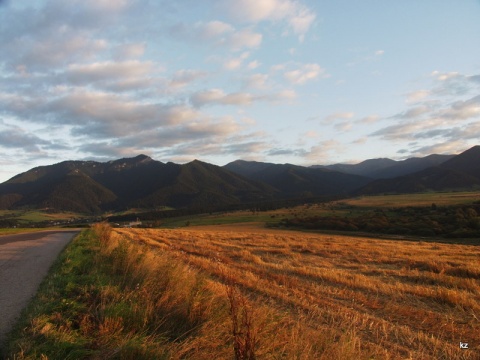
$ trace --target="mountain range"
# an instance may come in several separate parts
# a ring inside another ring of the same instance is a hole
[[[480,146],[476,146],[458,155],[432,155],[422,158],[413,158],[402,161],[396,161],[384,158],[367,160],[355,165],[345,164],[305,167],[289,164],[278,164],[238,160],[221,167],[196,160],[186,164],[164,163],[143,155],[106,162],[84,161],[66,161],[52,165],[37,167],[16,176],[0,185],[0,209],[36,208],[91,213],[132,208],[156,208],[166,206],[177,208],[208,206],[212,208],[235,204],[256,203],[289,199],[298,199],[333,195],[341,196],[389,193],[406,193],[428,191],[477,189],[480,185]]]

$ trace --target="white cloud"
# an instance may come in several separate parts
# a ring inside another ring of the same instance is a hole
[[[283,90],[278,93],[273,95],[272,98],[274,100],[292,100],[296,98],[297,98],[297,93],[293,90]]]
[[[300,41],[304,41],[305,34],[306,34],[311,26],[314,22],[317,16],[313,12],[306,8],[302,8],[297,11],[296,15],[290,17],[288,21],[294,33],[299,36]]]
[[[245,29],[234,33],[226,40],[230,47],[237,50],[244,48],[256,48],[260,46],[262,42],[262,38],[263,38],[262,34],[254,32],[250,29]]]
[[[331,155],[332,152],[336,154],[340,153],[344,151],[344,147],[341,143],[336,140],[327,140],[320,142],[320,144],[313,146],[305,153],[304,157],[308,162],[318,164],[323,164],[333,157]]]
[[[431,112],[432,108],[426,104],[422,104],[407,110],[402,113],[395,115],[396,118],[403,119],[412,119],[417,118],[425,114],[427,114]]]
[[[372,124],[377,122],[380,120],[380,116],[376,115],[371,115],[362,118],[357,121],[358,123],[367,124]]]
[[[254,99],[254,95],[247,93],[239,93],[225,94],[222,90],[218,89],[209,90],[198,92],[192,95],[190,99],[191,103],[195,106],[198,107],[210,104],[233,105],[247,105],[251,104]]]
[[[444,81],[461,77],[463,77],[457,72],[442,73],[438,71],[433,71],[431,75],[435,78],[440,81]]]
[[[207,39],[217,38],[223,35],[234,31],[234,27],[227,23],[220,21],[211,21],[205,24],[201,23],[197,23],[196,27],[199,32],[200,37]]]
[[[221,105],[244,106],[250,105],[254,102],[259,101],[272,102],[276,102],[295,99],[296,93],[290,90],[284,90],[280,92],[256,95],[246,92],[226,93],[220,89],[209,89],[211,90],[200,91],[195,93],[189,98],[193,106],[198,107],[209,105]]]
[[[244,61],[250,56],[250,52],[245,52],[240,55],[240,56],[233,58],[228,59],[223,62],[223,68],[227,70],[235,70],[241,67],[242,66]]]
[[[323,122],[327,124],[334,122],[337,120],[344,120],[351,119],[354,117],[354,113],[352,112],[339,112],[328,115],[327,118],[326,116]]]
[[[75,0],[73,1],[74,5],[79,4],[83,4],[87,5],[87,6],[95,9],[111,11],[119,11],[123,9],[128,5],[129,1],[125,0]]]
[[[157,68],[161,71],[164,69],[151,61],[143,62],[136,60],[129,60],[131,61],[115,62],[111,61],[91,63],[89,64],[73,64],[68,66],[66,72],[68,78],[75,83],[93,83],[98,81],[113,80],[117,80],[123,78],[131,78],[144,77],[155,72]]]
[[[313,130],[312,130],[305,132],[303,135],[303,137],[311,138],[316,139],[314,138],[318,138],[319,135],[317,131]]]
[[[454,120],[467,120],[467,119],[480,117],[480,95],[465,101],[460,100],[453,103],[450,108],[442,110],[438,114],[443,118]]]
[[[241,29],[237,29],[230,24],[216,20],[205,23],[203,22],[199,22],[193,25],[181,23],[176,25],[171,28],[171,33],[178,38],[197,44],[209,44],[218,47],[224,47],[234,51],[239,51],[245,49],[250,49],[257,48],[262,44],[263,35],[255,31],[249,27]]]
[[[411,92],[407,94],[406,95],[406,102],[409,103],[416,103],[421,101],[428,97],[431,93],[429,90],[418,90],[416,91]]]
[[[350,122],[342,122],[335,124],[335,126],[334,126],[337,131],[346,132],[351,130],[353,124]]]
[[[478,90],[478,81],[476,81],[478,76],[470,76],[454,72],[443,73],[438,71],[431,72],[431,76],[436,82],[436,87],[431,91],[431,95],[444,96],[459,96],[466,95],[472,92]]]
[[[269,75],[260,73],[258,73],[246,77],[244,81],[245,86],[256,89],[265,89],[269,86],[267,86],[269,78]]]
[[[259,61],[255,60],[253,61],[252,61],[247,65],[248,69],[252,70],[257,68],[262,64]]]
[[[295,70],[284,72],[284,76],[290,83],[300,85],[305,84],[305,83],[316,79],[325,74],[325,70],[317,64],[312,63],[310,64],[304,64]]]
[[[199,70],[185,69],[181,70],[177,70],[174,74],[170,82],[170,86],[175,88],[184,87],[200,79],[205,78],[208,74],[207,72]]]
[[[140,57],[144,55],[146,47],[146,43],[130,43],[128,44],[124,44],[120,45],[113,49],[113,56],[117,61],[121,61],[127,59],[135,59]]]
[[[301,38],[306,34],[315,20],[317,14],[299,1],[289,0],[218,0],[219,6],[223,9],[234,19],[239,22],[244,22],[257,23],[263,21],[282,21],[286,22],[292,31]]]
[[[462,151],[467,150],[470,146],[467,142],[461,139],[451,139],[446,142],[438,143],[431,145],[424,146],[413,150],[406,150],[406,152],[411,154],[415,156],[427,156],[433,154],[457,154]]]
[[[44,71],[56,66],[62,66],[67,64],[72,61],[90,60],[94,58],[101,52],[107,49],[107,41],[102,39],[92,39],[84,36],[72,35],[59,36],[54,38],[49,38],[39,39],[35,41],[19,39],[11,47],[17,50],[11,60],[18,64],[24,65],[27,69],[35,71],[39,70]]]

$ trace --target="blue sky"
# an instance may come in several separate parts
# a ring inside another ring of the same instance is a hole
[[[437,153],[458,153],[479,143],[480,133],[480,0],[425,0],[421,1],[365,0],[201,0],[158,1],[124,0],[54,0],[8,1],[0,2],[0,182],[35,166],[50,164],[69,159],[90,159],[103,161],[145,153],[157,160],[183,163],[197,159],[220,165],[239,159],[306,165],[361,161],[370,158],[386,157],[400,159]]]

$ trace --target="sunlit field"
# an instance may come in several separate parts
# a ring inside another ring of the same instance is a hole
[[[266,328],[266,315],[282,318],[283,329],[257,336],[259,344],[284,341],[284,346],[303,348],[307,359],[327,353],[361,358],[398,359],[475,359],[478,355],[480,340],[480,248],[472,246],[370,239],[269,230],[244,226],[168,230],[116,229],[113,234],[120,238],[127,238],[173,256],[196,271],[208,275],[211,290],[225,293],[224,284],[235,284],[259,312],[254,318],[260,328]],[[459,348],[460,341],[471,344],[468,350]]]

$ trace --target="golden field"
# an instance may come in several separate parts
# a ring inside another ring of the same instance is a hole
[[[249,224],[241,225],[193,227],[186,229],[113,229],[112,238],[140,244],[150,252],[166,255],[185,266],[183,281],[190,276],[204,278],[206,288],[217,298],[234,297],[239,300],[243,313],[241,328],[251,336],[257,358],[338,359],[480,359],[480,247],[432,242],[399,241],[266,229]],[[211,319],[210,335],[203,340],[190,345],[198,348],[197,354],[215,354],[208,343],[215,337],[215,321]],[[459,342],[469,343],[469,349],[459,349]]]

